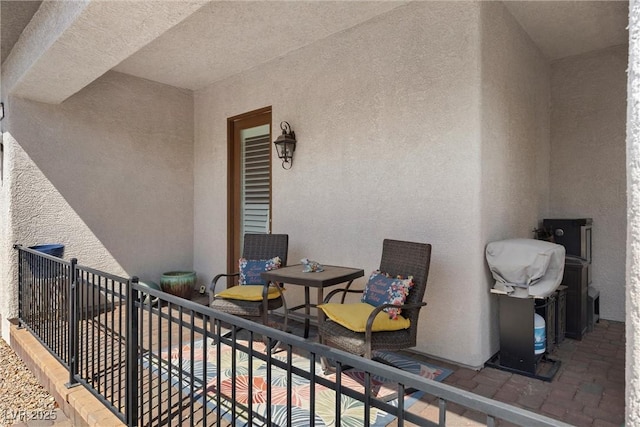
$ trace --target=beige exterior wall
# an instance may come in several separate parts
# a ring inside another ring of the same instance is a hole
[[[482,244],[510,238],[534,238],[532,231],[547,212],[548,206],[550,145],[549,132],[549,63],[501,2],[482,2],[482,65],[481,69],[482,79],[482,148],[480,162],[482,169],[481,210],[482,222],[478,232],[482,237]],[[489,297],[488,290],[477,303],[492,307],[479,322],[491,325],[491,340],[483,339],[476,346],[486,347],[490,342],[492,351],[498,351],[498,302],[496,297]],[[485,273],[491,288],[493,281],[487,268]]]
[[[196,95],[196,205],[196,269],[203,270],[207,264],[224,270],[226,233],[224,220],[212,235],[200,232],[212,218],[199,218],[199,212],[216,211],[216,218],[226,219],[226,196],[226,117],[273,103],[274,125],[285,119],[293,125],[299,140],[293,170],[286,172],[274,166],[274,231],[290,233],[292,263],[306,255],[321,262],[359,266],[368,271],[376,267],[382,238],[388,237],[431,242],[434,251],[418,350],[478,368],[498,349],[496,302],[488,294],[492,281],[485,266],[484,247],[490,241],[513,237],[532,237],[532,231],[548,208],[549,170],[549,65],[541,54],[501,3],[424,3],[407,6],[288,56],[282,63],[274,63],[214,85]],[[396,26],[395,41],[379,44],[390,26]],[[211,265],[208,253],[224,254]],[[290,289],[287,297],[300,300],[299,292]]]
[[[593,217],[593,248],[592,281],[594,287],[600,290],[600,313],[603,318],[618,321],[625,321],[626,174],[625,169],[626,78],[628,49],[626,45],[559,60],[551,65],[551,165],[550,216],[564,218]]]
[[[421,315],[419,350],[471,366],[479,366],[490,356],[488,346],[477,346],[487,332],[488,305],[477,303],[487,299],[488,289],[479,224],[480,212],[480,95],[478,33],[479,29],[479,7],[477,3],[420,2],[397,9],[272,62],[196,92],[195,191],[195,269],[209,278],[226,270],[226,193],[227,175],[226,118],[272,104],[274,128],[284,119],[292,125],[298,140],[293,168],[285,172],[274,157],[273,172],[273,232],[290,234],[290,264],[306,256],[322,263],[360,267],[369,273],[379,265],[382,241],[385,237],[432,243],[433,252],[426,299],[428,305]],[[302,290],[288,287],[287,301],[292,306],[302,301]]]
[[[66,245],[65,258],[77,257],[81,264],[124,276],[137,275],[143,280],[159,280],[161,272],[176,269],[191,269],[193,264],[193,99],[191,92],[117,73],[110,72],[60,105],[49,105],[11,97],[3,123],[5,156],[4,180],[1,192],[2,202],[1,229],[13,230],[0,238],[3,270],[0,279],[0,310],[3,320],[17,316],[16,268],[15,253],[10,247],[17,242],[26,246],[43,243],[61,243]]]
[[[627,93],[628,97],[627,110],[626,158],[630,160],[626,162],[627,180],[627,238],[625,302],[626,337],[625,402],[625,426],[631,426],[640,425],[640,241],[640,162],[640,98],[640,3],[634,0],[630,0],[629,48]]]

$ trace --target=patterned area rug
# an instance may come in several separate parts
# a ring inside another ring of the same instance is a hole
[[[206,404],[211,410],[216,408],[217,366],[215,366],[217,347],[208,343],[206,347],[206,366],[204,362],[203,340],[194,342],[193,354],[194,377],[196,382],[193,387],[189,381],[191,366],[191,349],[189,344],[182,346],[181,356],[179,345],[163,352],[159,355],[144,356],[143,363],[165,379],[171,378],[172,385],[181,388],[186,395],[193,389],[195,399],[202,404],[206,393]],[[237,427],[249,425],[240,407],[246,407],[251,397],[253,413],[252,425],[262,425],[259,421],[266,412],[267,362],[254,357],[252,361],[253,383],[249,384],[248,354],[236,349],[236,363],[235,380],[232,371],[232,349],[225,345],[221,349],[220,395],[231,397],[234,381],[236,389],[236,410],[243,420],[236,422]],[[271,374],[271,409],[272,425],[287,426],[287,372],[272,365]],[[375,352],[375,356],[417,375],[438,381],[445,379],[453,371],[417,361],[396,353]],[[311,387],[308,379],[292,374],[292,425],[310,425],[309,403]],[[335,426],[335,391],[319,384],[315,384],[315,426]],[[341,426],[364,426],[364,403],[343,394],[341,400]],[[364,393],[364,372],[351,369],[342,373],[342,385]],[[386,383],[384,378],[372,376],[372,389],[375,396],[386,396],[394,393],[396,384]],[[376,427],[384,426],[394,420],[395,416],[372,407],[370,425]],[[311,362],[305,357],[293,354],[292,365],[308,372]],[[418,400],[425,393],[417,391],[405,396],[404,405],[406,409]],[[231,398],[221,398],[221,409],[224,417],[230,421]],[[254,341],[254,349],[264,353],[265,345]],[[282,357],[276,353],[273,357],[286,362],[286,353],[282,352]],[[317,362],[315,369],[317,375],[322,376],[321,366]],[[335,373],[324,377],[335,382]],[[397,399],[388,403],[397,407]],[[206,386],[201,382],[206,377]],[[247,342],[238,342],[246,346]]]

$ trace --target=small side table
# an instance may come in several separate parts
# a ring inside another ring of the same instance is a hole
[[[210,302],[209,295],[208,291],[203,294],[202,294],[196,289],[194,289],[189,300],[198,303],[202,305],[208,306]]]
[[[354,268],[335,266],[323,266],[324,271],[320,272],[303,272],[304,267],[300,264],[298,264],[261,273],[262,279],[269,282],[304,286],[304,292],[305,300],[304,304],[289,309],[288,312],[304,309],[305,327],[304,334],[304,338],[308,338],[309,334],[310,318],[310,308],[315,307],[323,302],[323,291],[325,287],[336,285],[348,282],[347,288],[357,278],[364,276],[364,270]],[[310,299],[310,288],[317,288],[317,294],[316,304],[311,304]],[[324,314],[322,310],[318,310],[317,315],[318,321],[322,321]]]

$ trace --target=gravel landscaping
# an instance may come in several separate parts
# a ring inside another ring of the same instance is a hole
[[[33,411],[48,411],[57,408],[57,404],[49,392],[42,387],[34,376],[6,342],[0,338],[0,426],[12,425],[19,422],[19,415]]]

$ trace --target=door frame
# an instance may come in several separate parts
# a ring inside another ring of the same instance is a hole
[[[241,212],[240,199],[240,171],[239,162],[241,153],[239,144],[235,144],[241,130],[268,123],[270,131],[269,140],[272,141],[272,107],[269,106],[228,118],[227,123],[227,147],[228,151],[227,164],[227,271],[234,272],[238,270],[237,263],[242,250],[236,238],[236,234],[240,232]],[[269,204],[269,234],[271,231],[272,205],[272,167],[270,167]],[[230,286],[234,283],[230,277],[226,286]],[[271,162],[272,148],[270,144],[270,160]]]

